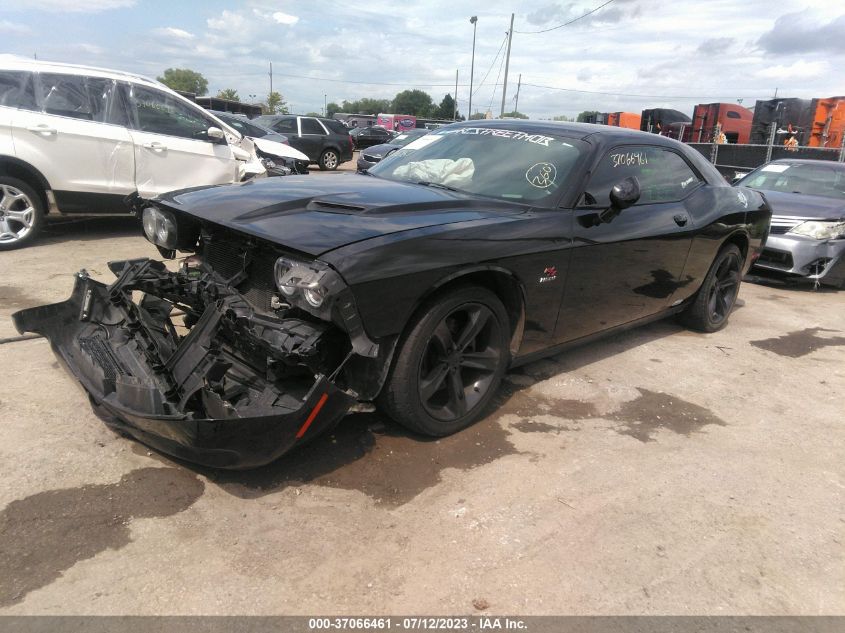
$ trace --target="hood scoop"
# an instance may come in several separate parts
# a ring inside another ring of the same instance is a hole
[[[367,207],[335,201],[312,199],[305,208],[310,211],[320,211],[332,213],[363,213],[367,211]]]

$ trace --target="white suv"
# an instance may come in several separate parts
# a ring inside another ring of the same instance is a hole
[[[164,192],[193,186],[236,182],[264,171],[251,141],[203,109],[159,83],[140,76],[101,69],[0,57],[0,251],[20,246],[32,240],[42,226],[46,212],[68,213],[127,212],[126,198],[132,193],[148,198]]]

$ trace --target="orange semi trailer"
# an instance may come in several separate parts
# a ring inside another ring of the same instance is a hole
[[[826,98],[813,99],[814,116],[807,144],[812,147],[829,147],[834,148],[841,147],[845,130],[845,96]]]
[[[639,130],[641,125],[641,116],[639,113],[623,112],[616,112],[612,113],[607,113],[607,125]]]
[[[753,111],[736,104],[727,103],[696,104],[693,114],[692,124],[684,130],[684,142],[709,143],[714,141],[714,135],[717,124],[729,143],[747,144],[749,141],[753,117]]]

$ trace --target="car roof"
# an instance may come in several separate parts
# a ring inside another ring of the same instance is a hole
[[[769,164],[773,163],[797,165],[807,164],[805,165],[819,165],[831,167],[837,169],[845,170],[845,163],[832,160],[816,159],[781,158],[773,161]]]
[[[149,77],[143,75],[99,67],[29,59],[14,55],[0,55],[0,67],[9,70],[15,70],[35,72],[46,72],[80,74],[84,73],[89,76],[94,76],[112,79],[122,79],[160,88],[168,88],[159,82]]]

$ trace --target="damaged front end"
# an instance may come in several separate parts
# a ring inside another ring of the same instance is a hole
[[[95,412],[111,427],[172,456],[212,467],[243,469],[267,464],[300,443],[308,440],[335,425],[362,396],[374,396],[384,373],[383,352],[364,335],[348,289],[342,289],[331,309],[341,325],[311,316],[272,292],[259,292],[249,274],[251,258],[243,257],[226,277],[201,256],[185,258],[178,271],[172,272],[161,262],[145,259],[109,263],[117,278],[111,285],[96,282],[83,271],[77,275],[73,294],[67,301],[24,310],[12,315],[18,331],[38,332],[48,338],[57,356],[88,393]],[[356,385],[348,378],[351,367],[370,382]],[[221,246],[233,248],[232,243],[220,241]]]

